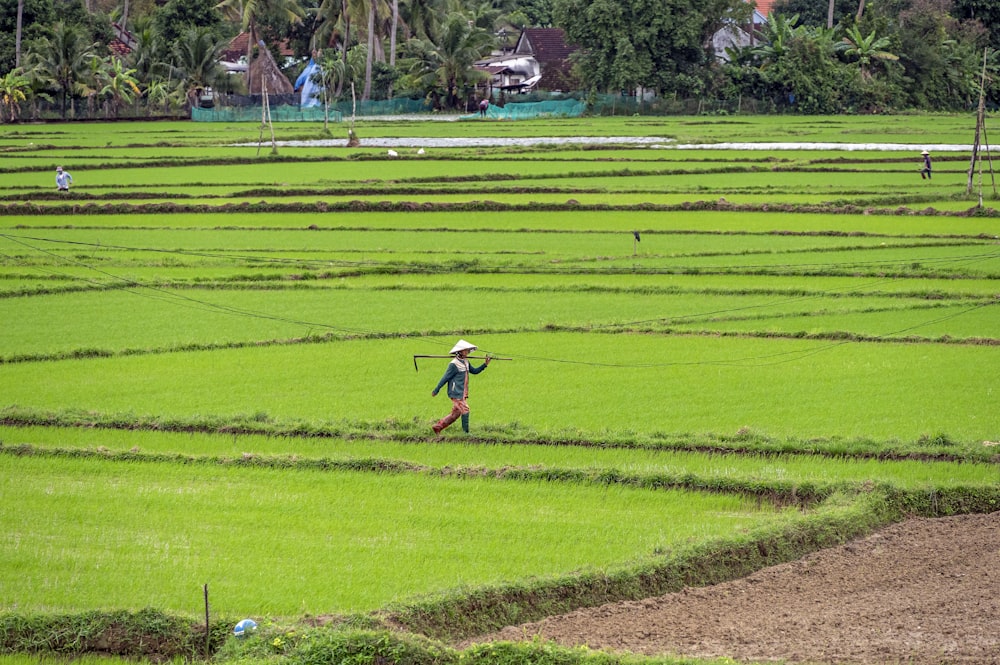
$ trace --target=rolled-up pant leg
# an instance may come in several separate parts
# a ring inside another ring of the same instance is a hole
[[[450,413],[436,423],[433,427],[435,432],[440,432],[446,428],[462,416],[468,414],[470,410],[468,405],[465,399],[456,399],[452,398],[453,407]]]

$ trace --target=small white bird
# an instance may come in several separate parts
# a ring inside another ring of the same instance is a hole
[[[388,155],[391,157],[396,157],[398,156],[398,152],[394,151],[396,150],[389,149],[388,151]]]
[[[425,154],[425,150],[423,148],[419,148],[417,152],[418,155],[421,155]]]

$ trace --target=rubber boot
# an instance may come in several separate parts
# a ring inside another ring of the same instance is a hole
[[[467,414],[462,414],[461,418],[462,424],[462,428],[465,433],[469,433],[469,415],[471,414],[465,413]]]
[[[434,425],[432,427],[433,431],[438,434],[452,424],[457,419],[457,415],[452,412],[440,420]]]

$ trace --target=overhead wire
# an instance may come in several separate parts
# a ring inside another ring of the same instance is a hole
[[[170,291],[166,289],[116,275],[78,260],[56,254],[47,250],[33,246],[7,234],[0,234],[0,237],[5,237],[21,245],[63,261],[67,261],[119,281],[132,288],[123,289],[128,293],[163,301],[168,301],[201,309],[212,310],[245,317],[269,320],[354,334],[374,334],[374,331],[355,329],[332,325],[322,322],[307,321],[250,310],[203,300]],[[134,290],[138,288],[153,292],[151,295]],[[82,277],[85,281],[93,282]]]
[[[306,321],[202,300],[116,275],[80,261],[32,245],[24,240],[125,250],[170,253],[233,259],[234,255],[155,248],[141,248],[0,233],[1,237],[57,259],[72,263],[125,284],[128,293],[190,307],[241,316],[354,334],[385,336],[384,331],[376,331],[332,325],[324,322]],[[664,363],[613,363],[543,357],[503,352],[505,356],[527,360],[612,368],[630,367],[648,368],[693,365],[746,366],[761,366],[795,361],[848,343],[852,340],[839,340],[828,345],[815,349],[782,352],[737,359],[719,360],[683,361]],[[802,295],[771,302],[686,315],[590,326],[589,329],[618,328],[653,323],[690,320],[751,309],[756,309],[824,297],[840,291],[855,291],[893,280],[891,278],[882,278],[868,284],[854,285],[846,289],[829,289],[812,295]],[[884,339],[921,327],[957,317],[985,306],[994,305],[996,301],[979,303],[965,310],[878,336],[873,339]],[[909,259],[899,261],[905,263],[937,261],[950,263],[977,262],[1000,256],[1000,251],[961,257]],[[104,283],[35,266],[39,270],[104,287]],[[885,264],[882,262],[852,262],[848,264],[807,264],[812,266]],[[302,259],[272,259],[284,263],[312,263]],[[445,342],[437,343],[427,338],[413,338],[421,341],[443,346]],[[796,356],[773,362],[760,362],[782,356]],[[140,292],[134,289],[150,290],[152,294]],[[344,262],[362,266],[363,262]]]

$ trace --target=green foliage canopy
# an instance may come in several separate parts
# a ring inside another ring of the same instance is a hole
[[[557,0],[554,11],[557,24],[565,28],[569,41],[582,47],[584,51],[580,59],[582,76],[588,86],[602,90],[632,90],[638,87],[654,89],[662,93],[691,92],[690,79],[709,61],[707,48],[712,32],[729,17],[737,18],[748,13],[751,7],[740,0],[718,0],[708,3],[686,0]]]

